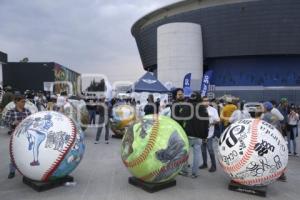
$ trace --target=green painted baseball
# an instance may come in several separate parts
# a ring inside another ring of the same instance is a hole
[[[189,153],[189,146],[188,139],[185,132],[179,124],[171,118],[164,116],[147,115],[133,125],[129,127],[122,140],[121,155],[123,162],[133,176],[145,182],[154,183],[161,183],[172,179],[179,173],[185,163],[187,162]]]

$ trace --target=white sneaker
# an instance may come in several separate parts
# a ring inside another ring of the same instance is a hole
[[[99,144],[99,141],[95,141],[94,144]]]

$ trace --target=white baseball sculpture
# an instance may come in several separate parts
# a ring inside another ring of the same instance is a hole
[[[220,163],[224,170],[231,178],[234,181],[241,184],[251,186],[256,186],[267,185],[274,181],[279,177],[280,177],[286,168],[288,161],[288,151],[286,142],[280,132],[272,125],[260,119],[245,119],[236,122],[228,127],[222,134],[219,141],[219,147],[218,158]]]
[[[82,131],[79,126],[76,126],[73,120],[60,113],[51,111],[42,111],[29,116],[18,125],[11,137],[10,148],[11,161],[15,164],[19,172],[28,178],[39,181],[44,181],[56,179],[66,176],[74,170],[80,162],[83,156],[85,148],[84,141],[84,136]]]

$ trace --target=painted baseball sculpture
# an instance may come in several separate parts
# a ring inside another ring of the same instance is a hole
[[[16,165],[18,171],[26,177],[38,181],[43,181],[52,180],[64,177],[73,171],[80,162],[83,156],[85,148],[84,141],[84,136],[81,128],[74,123],[73,120],[60,113],[51,111],[42,111],[29,116],[20,123],[12,135],[10,143],[10,154],[12,162]]]
[[[257,186],[268,185],[280,177],[286,168],[288,161],[288,151],[286,142],[280,132],[272,125],[260,119],[245,119],[236,122],[228,127],[222,134],[219,140],[219,149],[218,158],[220,163],[224,170],[231,178],[234,181],[241,184],[251,186]]]
[[[125,133],[127,128],[135,122],[136,118],[135,112],[135,108],[129,105],[124,104],[120,104],[113,107],[112,111],[111,128],[115,135],[119,135],[123,136]]]
[[[154,183],[159,183],[167,181],[175,177],[181,169],[188,159],[189,148],[188,139],[184,131],[178,123],[168,117],[148,115],[143,117],[140,121],[129,127],[122,140],[122,150],[121,155],[123,162],[133,176],[145,182]]]

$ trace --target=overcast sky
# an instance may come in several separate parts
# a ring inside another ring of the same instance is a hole
[[[58,0],[0,0],[0,50],[8,54],[8,60],[12,62],[20,60],[27,56],[31,62],[56,62],[81,73],[101,73],[106,74],[111,82],[118,80],[123,80],[134,81],[144,73],[134,38],[131,34],[130,30],[133,23],[146,14],[156,9],[179,0]]]

